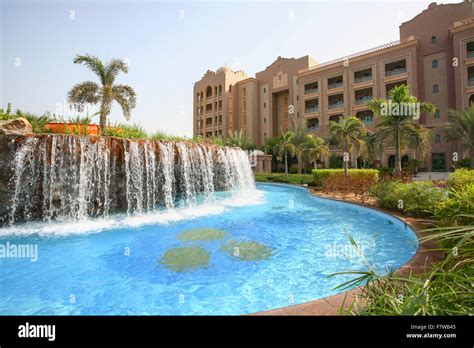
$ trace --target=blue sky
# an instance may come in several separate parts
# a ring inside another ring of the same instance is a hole
[[[113,57],[126,58],[130,65],[129,74],[121,76],[118,81],[132,86],[137,93],[138,99],[130,123],[139,123],[149,132],[160,130],[177,135],[192,136],[192,89],[194,81],[199,80],[208,68],[214,70],[225,64],[234,69],[243,69],[250,76],[270,65],[277,56],[298,57],[308,54],[320,62],[329,60],[398,39],[398,27],[402,22],[410,19],[427,7],[431,1],[324,1],[301,2],[281,1],[173,2],[167,1],[44,1],[0,0],[0,105],[4,107],[10,101],[14,108],[40,114],[46,112],[73,114],[65,105],[67,91],[77,82],[97,79],[87,68],[71,63],[76,54],[88,53],[96,55],[105,60]],[[112,122],[123,122],[119,107],[115,105],[111,117]]]

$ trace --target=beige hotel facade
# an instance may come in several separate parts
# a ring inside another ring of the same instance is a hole
[[[453,163],[453,153],[458,153],[460,159],[468,155],[457,142],[447,142],[442,126],[449,120],[448,110],[468,108],[470,102],[474,102],[474,28],[473,3],[467,1],[456,4],[431,4],[421,13],[412,19],[399,25],[400,39],[365,51],[320,64],[310,57],[292,58],[279,57],[269,66],[254,77],[247,76],[244,71],[234,71],[224,66],[215,71],[208,70],[201,80],[194,83],[193,128],[194,135],[211,136],[227,136],[231,131],[243,130],[252,142],[259,146],[264,145],[267,139],[276,136],[289,129],[292,116],[298,119],[307,119],[308,133],[326,138],[329,131],[329,122],[344,117],[356,116],[361,119],[370,131],[374,131],[378,120],[367,107],[367,102],[372,98],[386,97],[391,88],[400,84],[408,84],[412,93],[422,101],[432,102],[439,110],[433,115],[421,115],[418,122],[432,130],[432,144],[430,152],[424,159],[421,170],[430,171],[449,171]],[[379,166],[388,166],[394,164],[394,151],[390,149],[379,158]],[[405,159],[417,157],[413,150],[408,150],[403,154]],[[330,145],[330,152],[340,154],[338,147]]]

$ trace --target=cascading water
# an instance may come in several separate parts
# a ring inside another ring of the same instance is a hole
[[[105,137],[93,137],[69,135],[39,135],[18,138],[13,160],[10,187],[12,192],[9,222],[33,220],[58,220],[85,219],[91,217],[106,217],[109,213],[125,212],[129,214],[150,212],[159,209],[169,209],[193,206],[197,204],[213,202],[215,191],[228,190],[254,190],[255,186],[251,169],[246,153],[240,149],[198,144],[187,142],[164,142],[152,140],[133,140]]]

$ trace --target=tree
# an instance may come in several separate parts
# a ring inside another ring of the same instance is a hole
[[[365,146],[364,138],[366,134],[365,126],[361,120],[356,117],[351,117],[347,118],[341,118],[338,122],[330,121],[330,137],[334,138],[342,149],[344,153],[351,154],[349,153],[355,152],[358,156]],[[344,176],[347,177],[348,171],[348,161],[344,161]]]
[[[305,151],[307,159],[314,164],[314,168],[317,169],[317,161],[325,157],[329,154],[329,147],[325,143],[324,139],[312,135],[308,135],[308,139],[306,145],[306,149]]]
[[[279,146],[279,156],[284,158],[285,174],[288,175],[288,156],[289,154],[292,158],[296,153],[296,149],[294,144],[294,140],[295,134],[291,131],[287,131],[284,135],[283,133]]]
[[[98,57],[89,55],[77,55],[73,62],[76,64],[83,64],[95,73],[99,78],[100,84],[90,81],[86,81],[75,85],[68,93],[68,99],[75,107],[79,111],[83,110],[85,104],[100,104],[100,128],[102,136],[106,134],[107,118],[111,111],[113,101],[115,101],[121,106],[124,117],[129,120],[131,116],[131,111],[136,105],[136,93],[129,85],[114,84],[117,75],[121,72],[128,73],[128,65],[121,59],[115,58],[104,64]]]
[[[458,110],[451,110],[449,114],[450,114],[450,123],[445,126],[447,137],[450,141],[456,140],[460,140],[463,146],[469,150],[470,160],[470,165],[471,169],[474,169],[474,103],[471,103],[470,107],[466,109],[457,111]]]
[[[371,110],[382,120],[377,127],[377,137],[384,150],[388,146],[395,146],[395,173],[400,173],[402,169],[401,162],[401,151],[403,143],[423,153],[429,145],[426,141],[426,137],[430,135],[426,128],[418,126],[413,122],[414,117],[418,117],[422,112],[434,113],[436,109],[433,104],[429,103],[419,102],[417,98],[410,94],[409,88],[405,85],[400,85],[395,87],[389,92],[390,100],[382,98],[371,100],[368,105]]]
[[[255,148],[255,145],[252,143],[250,141],[243,130],[235,130],[233,131],[229,131],[229,135],[227,139],[226,140],[226,144],[229,146],[239,147],[244,150],[250,150]]]

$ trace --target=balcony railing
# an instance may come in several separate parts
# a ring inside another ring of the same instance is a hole
[[[403,68],[393,69],[385,72],[385,76],[393,76],[403,74],[407,72],[407,71],[406,67]]]
[[[362,76],[354,79],[354,83],[359,84],[357,83],[362,83],[367,81],[371,81],[372,79],[372,75],[367,75],[369,76]]]
[[[314,106],[305,108],[305,112],[308,113],[318,112],[319,110],[319,106],[317,105],[318,106]]]
[[[311,94],[316,93],[320,90],[317,88],[312,88],[310,89],[305,89],[304,92],[305,96],[307,94]]]
[[[468,79],[468,86],[474,86],[474,77],[472,77]]]
[[[363,125],[369,125],[373,124],[374,120],[373,121],[373,117],[364,117],[362,118],[359,119],[365,124]]]
[[[467,58],[474,58],[474,51],[468,51],[467,54]]]
[[[344,102],[343,101],[339,101],[328,105],[328,109],[332,109],[339,108],[344,106]]]
[[[369,101],[373,99],[373,96],[364,96],[364,97],[356,99],[355,101],[355,105],[359,105],[368,103]]]
[[[336,82],[334,83],[328,84],[328,89],[332,89],[341,87],[343,86],[343,82]]]
[[[311,126],[307,127],[306,133],[307,132],[315,132],[320,130],[320,129],[319,125],[315,126]]]

